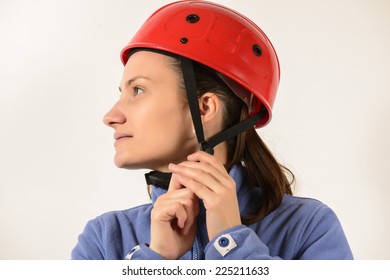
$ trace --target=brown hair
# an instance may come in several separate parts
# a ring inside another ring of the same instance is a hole
[[[255,188],[259,188],[262,194],[254,213],[248,213],[241,217],[242,223],[248,225],[260,220],[279,206],[282,202],[284,194],[292,194],[292,185],[294,181],[294,175],[290,170],[279,163],[257,133],[255,129],[252,128],[247,131],[226,141],[228,148],[228,162],[224,165],[228,171],[233,165],[238,164],[242,165],[246,171],[246,179],[251,187],[251,191],[255,191]],[[211,92],[216,94],[224,104],[223,109],[224,128],[227,128],[235,124],[244,119],[248,116],[248,108],[215,73],[216,72],[200,64],[194,62],[194,69],[198,96],[202,96],[205,92]],[[170,57],[169,62],[173,70],[178,74],[180,87],[184,88],[184,82],[179,59]]]

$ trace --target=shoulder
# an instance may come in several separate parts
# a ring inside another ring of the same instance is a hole
[[[284,195],[282,203],[279,207],[283,210],[291,209],[290,210],[311,211],[325,210],[330,209],[327,205],[320,201],[316,199],[306,197],[302,197],[289,195]]]
[[[124,210],[107,212],[92,219],[86,224],[83,232],[79,235],[77,244],[72,253],[72,259],[123,259],[130,249],[136,245],[147,241],[149,237],[150,221],[150,212],[153,204],[147,204]]]
[[[127,226],[142,223],[144,223],[150,215],[152,207],[151,203],[133,207],[128,209],[112,211],[104,213],[89,221],[88,224],[94,225],[98,227],[105,228],[109,227],[113,225],[118,226]]]
[[[285,195],[283,199],[282,204],[273,212],[277,212],[274,214],[288,216],[296,222],[301,222],[306,224],[322,222],[326,221],[330,223],[338,222],[338,219],[334,211],[328,206],[322,202],[318,200],[312,198],[293,196],[289,195]]]
[[[292,209],[296,217],[294,223],[290,224],[290,229],[294,228],[296,233],[298,243],[301,245],[297,255],[302,259],[354,259],[343,229],[341,224],[335,212],[325,204],[315,199],[289,196],[285,196],[282,206],[279,210],[289,213],[288,209]]]
[[[334,211],[328,206],[322,202],[315,199],[309,198],[289,196],[285,196],[282,204],[279,210],[281,215],[286,217],[290,216],[289,225],[290,230],[295,232],[298,242],[302,244],[302,248],[307,248],[305,252],[300,256],[303,258],[314,258],[318,257],[328,259],[348,259],[352,258],[352,254],[342,226],[339,219]],[[317,256],[318,251],[312,248],[321,248],[323,255]]]
[[[315,234],[322,235],[336,228],[340,229],[341,227],[339,220],[334,211],[324,203],[316,199],[286,195],[285,195],[281,204],[279,207],[265,217],[263,225],[280,227],[281,226],[290,233],[295,232],[293,233],[300,235],[303,239],[307,235]]]
[[[280,206],[267,216],[261,226],[269,231],[268,234],[269,239],[279,244],[283,244],[282,249],[293,247],[289,254],[289,258],[298,259],[349,259],[353,258],[349,245],[340,222],[334,211],[324,203],[315,199],[285,195]],[[275,232],[279,233],[275,238]]]

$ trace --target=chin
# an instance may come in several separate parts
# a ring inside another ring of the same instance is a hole
[[[134,164],[121,160],[119,160],[115,158],[114,162],[116,166],[116,167],[124,169],[139,169],[142,168],[136,165],[138,164]]]
[[[124,157],[122,157],[117,154],[116,154],[114,158],[114,162],[116,166],[116,167],[120,168],[129,169],[134,169],[129,167],[133,166],[131,165],[133,164],[129,164],[129,160]]]
[[[122,158],[115,156],[114,162],[115,162],[116,167],[123,169],[134,170],[144,169],[155,170],[165,172],[169,172],[168,168],[167,170],[168,163],[164,161],[159,161],[155,159],[151,160],[138,160],[138,161]]]
[[[115,162],[116,167],[123,169],[133,170],[142,169],[152,169],[146,163],[142,161],[138,161],[124,157],[119,157],[121,156],[116,155],[114,159],[114,164]]]

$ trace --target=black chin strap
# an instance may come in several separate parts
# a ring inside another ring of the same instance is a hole
[[[267,112],[266,108],[262,105],[262,106],[259,112],[251,116],[228,128],[213,136],[208,142],[208,143],[212,148],[224,141],[225,141],[238,135],[248,130],[253,127],[262,119],[266,116]]]
[[[195,76],[193,68],[192,60],[184,57],[180,57],[181,63],[184,80],[186,92],[192,119],[194,126],[196,135],[198,142],[199,147],[201,151],[204,151],[212,155],[214,152],[213,147],[211,146],[205,141],[199,106],[197,93]]]
[[[208,153],[212,155],[214,152],[213,148],[222,142],[236,136],[241,133],[246,131],[252,127],[257,123],[265,116],[267,112],[266,108],[262,105],[260,112],[249,117],[235,125],[215,135],[207,141],[204,139],[204,135],[200,112],[196,87],[196,83],[192,60],[184,57],[180,57],[185,86],[190,110],[200,150]],[[145,174],[147,184],[152,185],[166,189],[168,189],[172,173],[167,173],[156,171],[152,171],[149,173]]]

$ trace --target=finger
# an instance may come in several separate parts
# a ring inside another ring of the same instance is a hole
[[[169,207],[174,204],[179,203],[184,207],[187,215],[183,229],[185,232],[189,230],[199,212],[199,204],[197,196],[189,189],[183,187],[183,188],[178,190],[172,191],[161,196],[157,200],[154,205],[154,211],[167,211],[169,218],[163,217],[164,221],[171,220],[175,218],[179,218],[181,217],[176,217],[169,211]],[[180,224],[180,228],[183,226]]]
[[[173,169],[174,168],[177,166],[181,167],[184,166],[190,168],[197,169],[209,174],[209,175],[213,176],[216,180],[221,181],[225,180],[224,179],[228,174],[225,172],[222,173],[219,169],[217,169],[213,166],[206,162],[192,161],[185,161],[181,163],[175,166],[176,165],[172,165]]]
[[[182,204],[186,212],[187,216],[185,222],[185,223],[182,229],[184,234],[188,233],[194,223],[199,212],[199,202],[198,198],[193,192],[186,188],[185,188],[191,195],[184,198],[180,198],[180,204]]]
[[[186,208],[189,206],[185,205],[185,206],[187,213],[188,216],[186,222],[182,231],[184,235],[188,234],[191,230],[194,225],[196,225],[196,217],[198,216],[199,212],[199,202],[198,198],[194,195],[194,199],[193,199],[191,204],[189,208]]]
[[[224,166],[221,166],[221,168],[217,168],[209,163],[208,162],[204,162],[200,161],[202,162],[196,162],[200,164],[200,168],[205,171],[212,175],[219,181],[224,184],[226,184],[231,178],[227,171],[225,170]],[[187,164],[187,162],[183,163],[186,164]]]
[[[169,184],[169,186],[167,192],[173,192],[171,191],[182,189],[183,187],[176,179],[174,174],[173,173]]]
[[[171,172],[174,172],[176,178],[178,178],[178,175],[189,178],[193,180],[217,193],[220,188],[232,187],[233,183],[231,178],[228,174],[224,175],[220,174],[215,168],[209,165],[204,163],[194,162],[184,162],[178,165],[170,165]],[[178,182],[182,185],[182,180]]]
[[[189,155],[187,158],[190,161],[194,161],[203,162],[207,163],[212,166],[216,169],[220,171],[219,172],[223,174],[227,174],[227,172],[222,162],[220,161],[214,156],[202,151],[199,151]]]
[[[154,216],[156,219],[163,222],[170,222],[176,219],[177,219],[177,225],[179,228],[183,228],[187,219],[188,216],[184,206],[181,203],[177,202],[172,204],[166,205],[161,209],[158,210],[158,214]]]
[[[207,187],[192,179],[188,177],[182,176],[177,176],[177,178],[181,183],[183,185],[190,190],[198,197],[203,200],[210,199],[214,199],[212,198],[216,195],[214,191]]]
[[[177,224],[179,228],[184,228],[185,224],[187,220],[188,216],[187,212],[184,206],[179,203],[178,202],[178,207],[176,209],[175,215],[177,219]]]
[[[200,151],[195,153],[188,156],[189,163],[190,162],[197,162],[202,164],[201,167],[205,171],[209,173],[215,177],[219,182],[225,186],[230,186],[235,184],[222,163],[215,157],[214,156],[204,152]],[[188,166],[186,162],[184,162],[180,164],[185,164]]]
[[[171,190],[171,191],[164,194],[159,197],[155,204],[161,201],[167,201],[171,200],[180,201],[180,199],[192,198],[194,195],[194,193],[188,189],[186,189],[179,181],[179,183],[181,186],[181,188],[176,190],[172,189]]]
[[[193,229],[195,227],[196,229],[196,220],[193,220],[191,223],[187,222],[185,226],[182,230],[182,234],[184,235],[188,235]],[[194,230],[196,230],[195,228]]]

